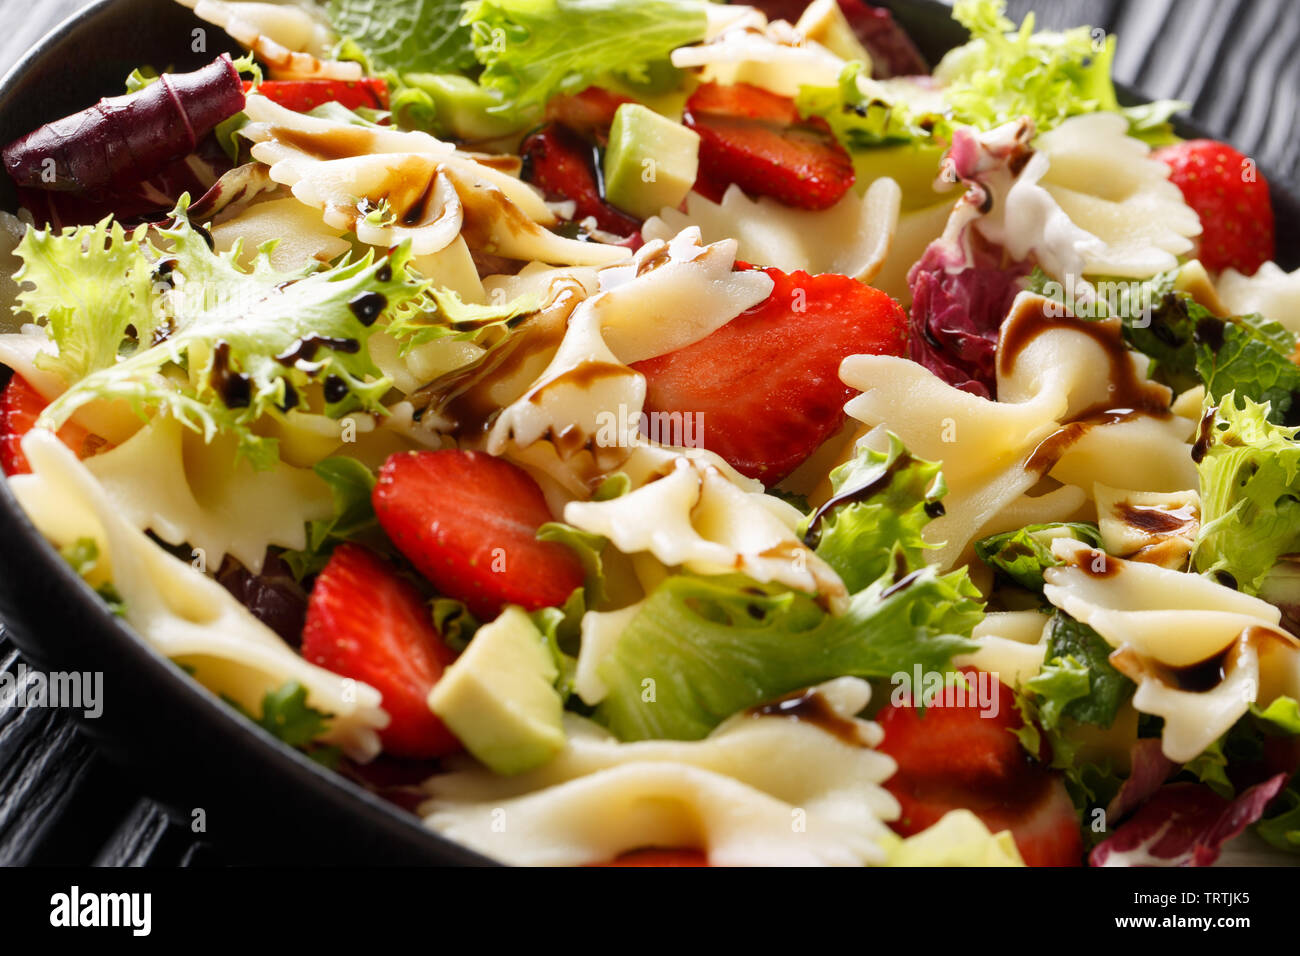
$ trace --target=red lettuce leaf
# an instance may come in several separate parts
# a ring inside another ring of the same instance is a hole
[[[1089,859],[1092,866],[1208,866],[1217,860],[1223,846],[1261,818],[1267,806],[1282,789],[1286,781],[1286,774],[1277,775],[1244,791],[1233,800],[1224,799],[1202,784],[1177,783],[1164,786],[1110,837],[1093,849]]]
[[[1131,773],[1106,808],[1106,820],[1112,825],[1123,819],[1158,792],[1168,778],[1177,770],[1178,766],[1164,755],[1161,740],[1157,738],[1144,738],[1136,741],[1130,749]]]

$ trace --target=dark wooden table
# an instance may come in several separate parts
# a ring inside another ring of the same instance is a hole
[[[1300,180],[1300,22],[1300,2],[1282,0],[1010,0],[1010,14],[1018,20],[1031,8],[1037,11],[1040,26],[1062,27],[1088,23],[1119,35],[1116,78],[1153,98],[1177,98],[1193,104],[1192,115],[1202,126],[1227,139],[1294,186]],[[243,862],[193,839],[181,816],[140,793],[81,737],[69,717],[57,710],[15,708],[0,698],[0,865],[43,863],[164,866]],[[0,71],[6,70],[54,24],[84,5],[83,0],[0,0]],[[13,670],[20,660],[0,629],[0,670]]]

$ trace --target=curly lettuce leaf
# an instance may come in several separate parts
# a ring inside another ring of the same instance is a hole
[[[997,534],[977,541],[974,547],[978,557],[1002,576],[1031,591],[1041,592],[1044,585],[1043,570],[1063,563],[1051,553],[1051,543],[1058,538],[1070,538],[1084,542],[1094,547],[1101,547],[1100,533],[1095,525],[1079,523],[1050,523],[1030,525],[1015,531]]]
[[[477,65],[469,27],[461,22],[462,0],[328,0],[327,15],[336,32],[364,49],[371,63],[382,70],[440,72],[464,72]]]
[[[1202,519],[1193,554],[1193,563],[1198,572],[1229,576],[1243,592],[1258,595],[1269,572],[1282,556],[1300,552],[1300,444],[1296,440],[1297,428],[1282,427],[1269,422],[1269,407],[1229,392],[1207,415],[1213,422],[1203,436],[1208,440],[1198,466]]]
[[[122,350],[149,339],[161,325],[161,316],[155,308],[154,265],[143,243],[129,238],[122,225],[108,217],[93,226],[56,230],[27,229],[15,252],[24,263],[14,278],[21,288],[13,311],[44,319],[51,339],[59,347],[57,356],[41,354],[36,363],[71,383],[116,363]]]
[[[635,4],[616,0],[477,0],[467,5],[464,20],[471,28],[475,55],[484,68],[479,83],[502,94],[504,102],[495,112],[518,113],[541,105],[557,93],[575,93],[608,74],[639,84],[651,80],[650,67],[667,60],[673,49],[705,39],[707,4],[701,0],[639,0]]]
[[[858,83],[858,77],[866,72],[866,65],[858,60],[845,65],[834,87],[802,86],[796,97],[796,105],[802,116],[817,116],[824,119],[841,143],[851,150],[858,151],[894,144],[931,141],[937,137],[951,139],[950,117],[908,102],[906,97],[898,96],[891,100],[863,92]],[[928,170],[932,179],[937,173],[937,163]],[[902,89],[896,86],[891,91]]]
[[[1052,618],[1045,655],[1045,664],[1040,673],[1026,682],[1026,689],[1034,694],[1040,726],[1049,731],[1061,726],[1064,717],[1080,723],[1110,728],[1120,708],[1135,692],[1136,685],[1112,666],[1109,660],[1112,648],[1095,630],[1057,610]]]
[[[387,333],[398,340],[403,354],[415,347],[440,338],[449,337],[472,341],[489,348],[501,343],[517,327],[542,306],[541,298],[534,294],[526,294],[504,303],[483,305],[465,302],[452,290],[434,287],[429,289],[424,297],[398,310],[384,328]]]
[[[854,458],[830,472],[833,494],[827,503],[806,518],[800,531],[819,557],[826,561],[839,575],[852,594],[889,573],[899,578],[924,564],[924,552],[934,547],[923,540],[921,533],[933,516],[943,513],[940,501],[946,492],[939,464],[912,457],[897,437],[891,434],[887,453],[862,448]]]
[[[952,657],[976,647],[966,637],[982,616],[981,597],[962,571],[942,576],[933,567],[924,567],[895,584],[889,574],[854,595],[843,616],[832,616],[807,594],[763,588],[744,578],[670,577],[653,591],[598,666],[598,673],[610,692],[597,708],[596,717],[622,740],[702,738],[728,716],[786,693],[842,675],[876,678],[912,673],[914,667],[941,672],[949,669]]]
[[[112,312],[109,318],[77,327],[61,319],[48,297],[65,284],[51,262],[66,271],[81,265],[84,248],[94,249],[95,226],[64,232],[52,240],[57,247],[45,257],[24,259],[24,278],[37,288],[24,307],[39,310],[60,353],[95,357],[78,362],[88,370],[43,411],[37,425],[56,430],[83,405],[98,399],[126,401],[142,417],[165,412],[210,440],[222,431],[237,436],[239,449],[258,467],[271,467],[277,459],[276,442],[253,431],[252,424],[265,414],[287,410],[302,401],[306,387],[322,384],[325,412],[336,417],[358,408],[381,413],[380,399],[390,385],[370,358],[366,344],[380,312],[400,308],[425,290],[408,272],[409,248],[401,246],[385,259],[366,258],[320,272],[279,273],[270,265],[269,247],[262,247],[251,269],[239,265],[240,248],[224,254],[213,251],[205,234],[187,219],[188,198],[181,198],[170,226],[158,229],[164,247],[156,248],[142,231],[101,251],[118,259],[133,245],[135,254],[152,262],[151,295],[139,298],[123,296],[121,283],[110,282],[111,270],[101,274],[77,307],[89,313]]]
[[[1130,120],[1130,131],[1151,142],[1166,142],[1172,137],[1166,120],[1185,104],[1164,101],[1130,110],[1121,109],[1111,76],[1116,39],[1086,25],[1061,32],[1035,30],[1035,16],[1030,12],[1018,29],[1005,15],[1005,0],[956,0],[952,16],[970,31],[972,41],[948,53],[935,70],[935,77],[944,87],[944,99],[951,107],[955,121],[988,130],[1027,115],[1041,133],[1073,116],[1101,111],[1120,112]]]

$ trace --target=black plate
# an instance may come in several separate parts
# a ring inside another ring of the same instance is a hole
[[[0,483],[0,613],[14,642],[33,663],[47,670],[104,672],[105,704],[101,718],[81,721],[85,733],[153,793],[184,811],[202,807],[207,821],[206,839],[231,849],[233,859],[286,863],[427,863],[484,864],[490,861],[423,828],[417,819],[320,766],[243,719],[161,656],[111,613],[34,528],[4,482]],[[0,82],[0,143],[7,143],[41,124],[83,108],[102,96],[121,93],[124,78],[139,64],[194,70],[222,51],[239,52],[223,31],[202,22],[172,0],[103,0],[56,28]],[[932,0],[885,1],[931,62],[966,38],[946,7]],[[1279,262],[1290,269],[1300,263],[1300,201],[1271,177],[1277,222]],[[13,209],[16,203],[12,182],[0,175],[0,208]],[[205,29],[206,50],[192,50],[195,29]],[[1179,132],[1194,137],[1200,132],[1184,125]]]

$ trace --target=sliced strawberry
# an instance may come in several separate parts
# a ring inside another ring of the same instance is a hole
[[[494,618],[506,604],[517,604],[528,610],[561,605],[584,580],[583,568],[574,553],[562,544],[536,540],[537,529],[553,519],[539,487],[527,473],[509,462],[481,452],[444,450],[393,454],[380,470],[372,501],[379,521],[391,540],[443,594],[462,600],[474,614],[485,620]]]
[[[29,474],[32,470],[21,448],[22,438],[34,427],[37,420],[49,403],[24,379],[15,373],[0,395],[0,464],[7,475]],[[60,440],[80,457],[85,457],[107,447],[106,443],[83,427],[69,421],[56,433]]]
[[[693,345],[632,366],[647,377],[646,412],[701,413],[701,444],[720,455],[742,473],[771,485],[786,476],[844,424],[843,405],[854,392],[839,380],[838,369],[844,357],[861,353],[903,355],[906,349],[906,317],[897,303],[884,293],[842,275],[790,273],[766,269],[776,284],[770,297]]]
[[[996,685],[996,708],[982,709],[970,693],[964,702],[941,697],[929,702],[923,713],[909,701],[887,705],[876,717],[885,735],[878,749],[896,759],[898,771],[884,784],[902,806],[901,818],[890,826],[904,837],[928,828],[953,809],[972,810],[993,833],[1010,829],[1027,866],[1081,866],[1084,847],[1074,807],[1060,777],[1030,757],[1012,732],[1023,725],[1011,690],[991,676],[981,677],[974,669],[965,670],[973,688],[978,680],[992,680]]]
[[[602,231],[625,237],[640,233],[641,221],[613,207],[604,200],[597,175],[596,149],[578,134],[564,126],[552,123],[527,137],[520,147],[524,163],[522,177],[542,190],[551,201],[573,200],[576,207],[574,217],[575,222],[592,215]]]
[[[1249,275],[1275,256],[1274,218],[1268,183],[1252,161],[1228,145],[1210,140],[1192,140],[1157,150],[1151,156],[1168,165],[1172,172],[1171,179],[1181,190],[1187,203],[1199,214],[1203,228],[1200,244],[1199,258],[1208,271],[1217,272],[1230,267]]]
[[[399,576],[389,564],[364,547],[350,543],[338,546],[316,581],[310,595],[301,651],[305,659],[338,674],[368,684],[381,692],[382,706],[392,720],[379,734],[385,751],[394,756],[422,759],[444,756],[461,749],[457,740],[427,705],[427,696],[455,655],[443,642],[433,624],[428,607],[413,584]]]
[[[589,865],[596,867],[709,867],[708,856],[702,851],[690,849],[643,849],[625,853],[613,861]]]
[[[700,135],[699,170],[695,190],[716,201],[732,182],[748,193],[769,196],[788,205],[813,210],[825,209],[835,205],[854,183],[853,161],[821,117],[801,118],[793,100],[750,85],[705,83],[688,100],[682,121]]]
[[[553,96],[546,105],[545,118],[548,123],[557,123],[566,127],[584,139],[602,146],[606,143],[618,107],[634,100],[596,86],[591,86],[577,94]]]
[[[386,111],[389,107],[389,94],[386,82],[380,78],[364,78],[350,81],[344,80],[322,79],[282,81],[264,81],[257,87],[257,92],[283,107],[298,112],[307,112],[327,102],[337,102],[349,109],[366,108]],[[246,93],[250,91],[253,84],[245,81],[244,88]]]

